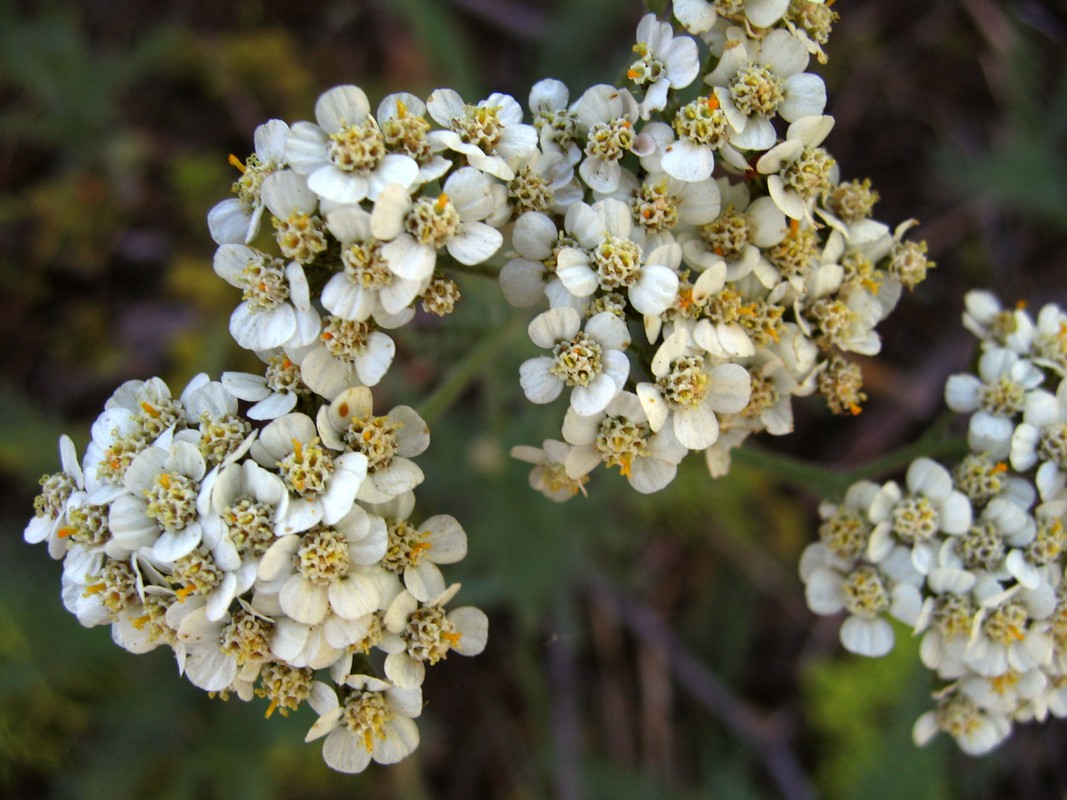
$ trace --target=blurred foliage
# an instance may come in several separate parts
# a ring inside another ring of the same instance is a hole
[[[988,142],[959,141],[943,144],[937,153],[938,167],[961,191],[996,205],[1012,216],[1029,217],[1061,230],[1067,229],[1067,63],[1049,62],[1034,55],[1041,50],[1034,33],[1019,35],[1009,44],[1011,48],[1006,71],[1008,83],[1003,92],[1005,103],[998,119],[996,136]]]
[[[65,429],[81,447],[103,402],[121,380],[159,374],[177,387],[197,372],[255,368],[255,358],[237,350],[226,329],[237,291],[214,277],[204,216],[235,178],[226,156],[247,154],[255,125],[269,118],[308,119],[321,89],[350,80],[366,87],[373,101],[389,91],[454,87],[471,101],[481,92],[512,91],[523,102],[534,79],[551,76],[568,82],[573,100],[591,83],[615,80],[627,63],[640,6],[611,0],[512,0],[538,24],[524,32],[508,26],[496,4],[471,0],[178,2],[154,6],[122,0],[55,0],[34,4],[0,0],[0,331],[9,347],[0,399],[0,478],[8,490],[0,521],[0,795],[23,798],[411,798],[559,796],[561,760],[572,757],[582,798],[752,800],[777,796],[754,747],[739,741],[715,714],[679,690],[663,654],[605,615],[588,593],[589,580],[604,580],[643,604],[756,715],[785,721],[821,796],[837,799],[914,796],[939,800],[1039,797],[1019,786],[1065,786],[1063,764],[994,756],[967,782],[945,741],[918,752],[909,740],[912,721],[927,705],[927,684],[906,631],[891,658],[839,660],[833,629],[812,625],[795,572],[796,558],[813,533],[816,499],[753,464],[737,463],[727,479],[711,482],[700,459],[689,459],[668,491],[637,497],[615,472],[595,476],[588,496],[558,507],[528,489],[528,466],[509,459],[510,446],[557,438],[563,403],[534,409],[515,387],[518,365],[535,350],[521,334],[494,355],[434,426],[416,517],[453,513],[468,531],[471,555],[450,574],[464,584],[462,597],[490,612],[493,635],[483,657],[446,661],[428,684],[420,750],[402,766],[344,778],[323,767],[317,746],[300,743],[313,714],[262,720],[265,704],[213,701],[178,678],[166,652],[136,658],[114,647],[103,630],[83,630],[59,603],[59,566],[20,541],[38,476],[58,466],[56,439]],[[867,368],[873,408],[857,420],[837,420],[800,403],[796,436],[756,444],[815,463],[849,467],[898,447],[936,416],[944,374],[962,367],[963,349],[931,350],[932,343],[957,341],[959,296],[976,280],[996,279],[999,254],[1011,255],[1013,290],[1062,291],[1067,70],[1046,36],[1040,48],[1017,47],[1010,59],[982,37],[981,3],[846,4],[825,71],[839,121],[830,143],[851,175],[872,177],[891,218],[924,217],[939,270],[887,325],[885,354]],[[510,317],[491,279],[460,275],[464,300],[445,324],[429,318],[397,334],[399,358],[377,402],[423,404],[465,358]],[[580,720],[575,752],[561,754],[557,716],[566,710]],[[561,647],[570,654],[571,700],[557,682]],[[992,200],[993,217],[972,213],[975,195]],[[1049,752],[1062,752],[1063,731],[1048,725]],[[957,189],[936,195],[937,175]]]
[[[947,769],[948,744],[943,738],[928,748],[916,750],[910,741],[910,732],[915,719],[929,707],[929,675],[918,659],[918,643],[903,626],[896,625],[897,645],[887,657],[875,659],[856,657],[810,661],[801,682],[809,719],[823,742],[816,774],[828,797],[844,800],[887,800],[916,795],[930,800],[944,800],[951,797]]]

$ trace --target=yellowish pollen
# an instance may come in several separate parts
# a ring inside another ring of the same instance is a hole
[[[873,294],[877,294],[881,285],[876,281],[870,278],[866,278],[861,281],[861,284]]]
[[[449,201],[449,196],[445,193],[441,193],[438,197],[435,203],[435,207],[438,212],[442,212],[446,207]]]
[[[146,624],[150,621],[151,617],[147,614],[136,618],[132,620],[132,623],[135,628],[139,630],[143,629]]]
[[[799,220],[795,219],[790,219],[789,223],[790,233],[791,236],[795,236],[799,231]]]
[[[640,73],[636,70],[630,68],[627,72],[627,77],[632,80],[634,80],[639,77]]]
[[[850,413],[854,416],[858,415],[862,412],[862,408],[858,404],[854,403],[850,403],[848,409]]]
[[[708,109],[713,111],[718,109],[720,107],[720,103],[717,96],[713,93],[708,96],[706,103]]]
[[[303,462],[302,443],[294,438],[292,442],[294,449],[294,459],[298,462]]]
[[[450,647],[457,648],[462,637],[462,633],[458,632],[452,632],[450,633],[442,633],[441,638],[447,641]]]
[[[106,583],[98,583],[96,584],[88,585],[82,596],[86,597],[105,591],[107,587]]]
[[[993,473],[1003,473],[1007,471],[1008,467],[1007,463],[1003,462],[998,462],[993,468]]]
[[[346,402],[338,408],[339,415],[342,417],[349,417],[349,408]]]
[[[406,104],[402,101],[398,99],[396,103],[397,119],[404,119],[407,115],[407,109]]]
[[[628,478],[632,477],[631,471],[633,459],[633,455],[630,453],[625,453],[618,456],[619,466],[621,475]]]
[[[196,589],[195,585],[191,584],[185,586],[176,592],[176,594],[178,601],[184,603],[190,595],[194,593]]]
[[[230,154],[228,158],[229,164],[239,170],[242,174],[246,172],[247,168],[245,164],[234,154]]]
[[[265,718],[270,718],[278,706],[278,702],[276,700],[272,700],[267,709],[265,713]]]
[[[143,401],[140,405],[144,412],[154,419],[158,419],[161,415],[160,411],[148,403]]]
[[[70,527],[61,527],[57,530],[57,534],[60,538],[64,538],[72,535],[76,532],[76,528]]]
[[[1027,302],[1021,299],[1016,302],[1015,306],[1016,310],[1022,311],[1027,308]]]

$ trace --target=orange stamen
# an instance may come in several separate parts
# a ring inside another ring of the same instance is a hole
[[[247,168],[245,164],[234,154],[230,154],[228,158],[229,164],[238,169],[242,174],[246,172]]]

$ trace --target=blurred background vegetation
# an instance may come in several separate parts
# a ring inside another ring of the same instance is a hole
[[[226,155],[249,153],[254,126],[269,118],[310,119],[317,94],[336,83],[357,82],[375,101],[389,91],[454,87],[470,100],[501,90],[524,99],[536,78],[561,77],[573,91],[616,78],[626,63],[641,4],[616,0],[267,0],[140,2],[129,0],[0,0],[0,335],[7,344],[0,394],[0,796],[15,798],[558,798],[932,798],[1059,798],[1067,791],[1067,725],[1026,726],[988,759],[968,760],[943,741],[917,752],[909,731],[931,688],[905,631],[893,656],[873,663],[841,654],[834,622],[807,613],[795,565],[802,547],[815,536],[816,495],[745,463],[715,483],[692,458],[668,492],[639,498],[615,475],[598,475],[590,496],[557,507],[527,489],[527,467],[507,459],[509,447],[551,436],[563,411],[531,408],[517,389],[517,365],[531,353],[518,335],[436,424],[416,514],[453,513],[469,531],[471,555],[449,573],[491,617],[490,647],[477,659],[451,658],[429,674],[420,750],[400,766],[349,778],[331,773],[302,736],[314,718],[310,711],[264,721],[262,704],[212,701],[180,679],[167,652],[135,657],[113,646],[105,630],[84,630],[59,604],[59,566],[21,540],[39,475],[56,470],[58,435],[68,431],[81,446],[104,401],[122,380],[159,374],[178,388],[196,372],[253,367],[226,334],[235,292],[213,275],[205,215],[235,178]],[[939,412],[944,378],[968,366],[974,345],[958,324],[964,291],[982,285],[1006,299],[1067,304],[1067,19],[1064,4],[1037,0],[842,0],[825,76],[837,125],[827,144],[849,177],[870,177],[883,198],[875,215],[893,224],[917,216],[938,268],[882,328],[886,352],[864,365],[871,402],[856,419],[831,418],[815,400],[798,404],[798,434],[753,444],[844,472],[900,447],[927,429]],[[378,403],[417,402],[508,312],[490,281],[468,276],[459,312],[439,331],[429,324],[403,332],[394,380],[380,390]]]

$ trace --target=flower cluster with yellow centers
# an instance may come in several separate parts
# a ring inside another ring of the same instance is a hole
[[[729,470],[730,451],[755,432],[792,432],[792,398],[818,392],[836,414],[858,414],[865,399],[860,369],[846,356],[879,352],[877,326],[932,267],[924,243],[904,240],[914,220],[892,228],[872,216],[879,196],[867,180],[847,180],[825,144],[832,129],[823,80],[807,70],[812,56],[820,62],[837,15],[824,0],[675,0],[672,19],[642,18],[625,78],[574,94],[558,80],[540,80],[529,93],[529,122],[519,101],[501,92],[470,103],[452,89],[387,95],[375,108],[357,85],[336,86],[317,98],[313,121],[269,121],[255,129],[253,154],[228,159],[238,172],[232,194],[208,213],[215,273],[241,293],[228,328],[237,343],[263,360],[262,372],[197,376],[177,398],[160,379],[125,383],[107,403],[81,461],[68,438],[60,440],[61,471],[45,477],[24,537],[63,561],[63,603],[86,625],[111,625],[114,641],[136,653],[170,645],[188,679],[207,691],[268,700],[267,716],[310,704],[319,715],[306,739],[322,739],[326,764],[345,773],[400,760],[417,747],[424,671],[450,654],[476,655],[486,646],[487,618],[478,608],[449,606],[458,588],[441,571],[466,555],[467,535],[451,515],[412,516],[422,471],[414,460],[430,444],[427,423],[407,405],[375,414],[371,389],[386,377],[398,350],[390,333],[422,314],[448,316],[461,299],[458,273],[496,271],[508,303],[537,310],[528,335],[545,353],[520,367],[520,386],[534,404],[568,397],[560,436],[512,453],[533,465],[530,485],[558,502],[583,492],[597,466],[618,470],[637,492],[667,487],[688,452],[701,452],[713,478]],[[924,634],[924,658],[951,683],[916,734],[945,728],[973,750],[987,749],[1017,719],[1067,713],[1066,679],[1067,615],[1058,600],[1067,476],[1067,383],[1052,392],[1047,377],[1067,369],[1067,321],[1060,310],[1043,310],[1036,321],[975,294],[964,322],[987,342],[977,378],[954,378],[947,393],[950,407],[971,412],[974,456],[953,475],[931,461],[915,462],[904,486],[861,484],[838,506],[823,506],[822,541],[806,553],[801,570],[818,613],[850,612],[841,639],[851,650],[877,656],[894,643],[888,614]]]
[[[835,15],[820,3],[792,4],[784,0],[694,1],[674,4],[675,20],[663,22],[648,14],[638,25],[633,61],[621,86],[596,85],[575,97],[560,81],[540,81],[530,93],[529,104],[540,149],[573,166],[566,202],[555,188],[552,203],[512,205],[500,283],[507,301],[519,307],[547,306],[529,327],[532,341],[549,352],[523,363],[519,382],[530,401],[544,405],[566,392],[568,421],[561,426],[564,477],[582,488],[598,464],[616,468],[640,491],[656,491],[669,483],[686,451],[701,452],[713,477],[729,470],[729,452],[754,432],[784,435],[793,429],[792,398],[819,392],[835,414],[858,414],[866,398],[860,368],[847,354],[875,355],[882,345],[876,327],[932,267],[924,244],[904,240],[914,220],[892,228],[872,216],[879,196],[868,180],[846,180],[825,145],[835,120],[827,114],[824,80],[807,70],[812,55],[820,56]],[[597,436],[579,416],[599,423],[609,404],[633,405],[623,396],[636,397],[640,408],[612,423],[644,432],[625,456],[603,447],[590,449]],[[537,484],[558,501],[573,495],[557,477],[545,482],[546,464],[536,458]],[[606,313],[618,330],[601,342]],[[702,81],[703,88],[694,100],[691,84]]]
[[[1067,370],[1060,354],[1067,339],[1067,315],[1053,303],[1042,308],[1035,321],[1022,307],[1006,308],[988,291],[969,292],[963,322],[981,341],[976,372],[951,375],[944,392],[948,406],[959,413],[969,413],[969,453],[951,470],[925,457],[911,463],[904,486],[861,482],[850,488],[842,504],[823,503],[819,540],[807,548],[800,563],[809,607],[818,614],[850,613],[839,631],[845,649],[867,656],[882,656],[894,646],[894,632],[887,615],[907,624],[921,640],[920,659],[941,681],[934,708],[915,723],[914,740],[923,745],[941,730],[951,735],[965,753],[985,754],[1010,735],[1014,723],[1067,715],[1067,587],[1063,579],[1067,562]]]
[[[30,543],[46,542],[52,557],[63,560],[63,603],[85,626],[110,625],[114,641],[134,654],[169,645],[188,680],[207,692],[268,699],[267,715],[288,713],[307,702],[326,716],[309,734],[309,742],[329,725],[346,732],[328,735],[323,751],[327,764],[342,771],[359,771],[371,760],[390,764],[416,748],[424,670],[453,652],[476,656],[486,645],[487,617],[474,607],[443,608],[460,587],[446,583],[441,567],[465,558],[467,537],[457,520],[447,514],[412,519],[421,472],[412,459],[429,446],[429,429],[416,411],[403,405],[376,416],[368,387],[348,387],[331,402],[320,397],[316,418],[292,410],[266,422],[241,413],[239,398],[222,383],[199,374],[176,399],[162,380],[131,381],[116,391],[93,426],[93,440],[81,460],[68,436],[60,440],[61,470],[44,478],[23,538]]]

